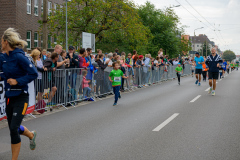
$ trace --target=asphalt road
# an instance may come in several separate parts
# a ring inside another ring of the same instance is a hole
[[[181,86],[178,85],[176,80],[170,82],[166,82],[130,93],[123,94],[118,106],[112,106],[113,102],[113,98],[107,99],[72,109],[24,122],[23,125],[27,126],[31,130],[35,129],[38,133],[37,140],[37,147],[35,151],[29,150],[29,142],[27,138],[22,137],[22,146],[19,160],[240,160],[240,109],[239,86],[240,71],[235,71],[217,83],[216,97],[207,94],[208,83],[204,81],[200,87],[194,84],[196,78],[186,77],[181,79]],[[9,131],[7,127],[0,130],[0,160],[7,160],[11,159],[10,143]]]

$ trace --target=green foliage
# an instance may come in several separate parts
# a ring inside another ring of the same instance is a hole
[[[131,52],[136,49],[140,55],[150,53],[154,56],[156,56],[160,48],[164,49],[166,54],[172,57],[182,54],[182,51],[188,52],[191,48],[190,42],[181,39],[181,34],[183,33],[183,29],[178,27],[179,19],[172,9],[161,10],[156,9],[154,5],[148,2],[140,7],[136,7],[134,3],[129,0],[73,0],[68,3],[68,45],[81,46],[82,41],[81,36],[82,32],[94,33],[96,36],[96,48],[102,49],[105,52],[113,52],[117,47],[120,51]],[[48,18],[48,30],[52,37],[57,37],[57,43],[65,46],[65,37],[66,23],[65,19],[66,13],[66,9],[64,5],[62,8],[59,7],[50,14]],[[42,24],[41,20],[39,23]]]
[[[139,9],[138,13],[142,20],[142,23],[149,28],[153,36],[149,43],[148,50],[152,55],[156,56],[160,48],[164,49],[166,54],[167,54],[171,57],[177,56],[178,54],[182,54],[182,51],[190,51],[189,46],[186,46],[186,40],[185,42],[181,40],[181,33],[183,33],[183,29],[181,28],[177,28],[177,24],[179,23],[179,17],[174,13],[172,9],[167,9],[164,11],[155,8],[155,6],[149,2],[146,2],[146,4],[139,7]],[[188,41],[187,44],[189,44]]]
[[[208,56],[211,54],[210,46],[208,45],[206,45],[206,40],[202,46],[202,50],[201,48],[199,52],[201,54],[199,55],[206,56],[207,57]],[[207,49],[207,56],[206,55],[206,47]]]
[[[96,36],[96,48],[100,48],[105,52],[113,51],[116,47],[122,50],[123,47],[127,51],[131,52],[135,49],[140,50],[144,48],[142,47],[148,45],[148,40],[151,36],[149,29],[142,24],[133,3],[127,1],[119,0],[110,0],[106,1],[98,0],[73,0],[70,2],[68,2],[68,23],[69,45],[80,46],[81,42],[81,33],[84,32],[94,33]],[[49,16],[48,27],[50,34],[58,37],[57,42],[65,44],[65,21],[66,9],[64,6],[63,8],[59,8]]]
[[[231,61],[230,62],[235,59],[236,59],[236,56],[234,52],[230,50],[226,50],[225,52],[224,50],[223,57],[221,57],[227,61]]]

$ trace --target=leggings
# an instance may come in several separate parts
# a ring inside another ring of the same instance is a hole
[[[206,77],[207,71],[203,71],[202,73],[203,77],[203,80],[206,80]]]
[[[29,94],[27,93],[22,93],[18,96],[7,98],[6,103],[6,112],[9,129],[10,130],[11,144],[17,144],[21,142],[20,133],[21,135],[24,131],[23,125],[22,127],[21,124],[23,118],[27,110],[29,99]]]
[[[181,74],[177,73],[176,73],[178,78],[178,82],[180,82],[180,80]]]

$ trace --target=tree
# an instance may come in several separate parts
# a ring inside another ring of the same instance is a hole
[[[126,0],[116,0],[112,1],[108,0],[104,1],[100,0],[73,0],[70,2],[68,2],[68,29],[69,45],[80,46],[81,42],[81,33],[84,32],[94,33],[96,36],[96,47],[101,49],[106,52],[112,51],[116,48],[123,48],[130,52],[135,49],[139,49],[145,48],[148,44],[148,40],[151,36],[150,30],[141,23],[140,18],[136,9],[133,3]],[[60,8],[59,6],[48,18],[48,26],[49,34],[57,38],[57,43],[65,43],[65,22],[66,7]]]
[[[183,47],[185,51],[189,49],[188,47],[184,46],[181,40],[181,34],[183,33],[183,29],[177,27],[179,22],[179,18],[173,11],[173,10],[168,8],[165,10],[156,9],[154,5],[149,2],[146,2],[146,4],[139,7],[138,12],[142,20],[142,23],[150,29],[152,35],[153,35],[152,39],[150,39],[148,47],[148,51],[154,56],[156,56],[160,48],[162,48],[165,50],[165,54],[167,54],[171,57],[178,56],[178,54],[182,54],[183,49]]]
[[[202,46],[202,49],[199,50],[200,55],[205,56],[206,56],[206,57],[210,55],[211,53],[210,46],[208,45],[206,45],[206,41],[205,41]],[[207,56],[206,55],[206,50],[207,48]],[[206,47],[206,46],[207,46],[208,47]]]
[[[223,57],[221,57],[227,61],[231,61],[230,62],[235,59],[236,59],[236,56],[234,52],[230,50],[226,50],[225,52],[224,50]]]

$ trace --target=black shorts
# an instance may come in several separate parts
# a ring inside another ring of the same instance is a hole
[[[195,69],[195,74],[202,74],[202,69]]]
[[[218,80],[219,74],[219,72],[208,72],[209,79],[214,79]]]

